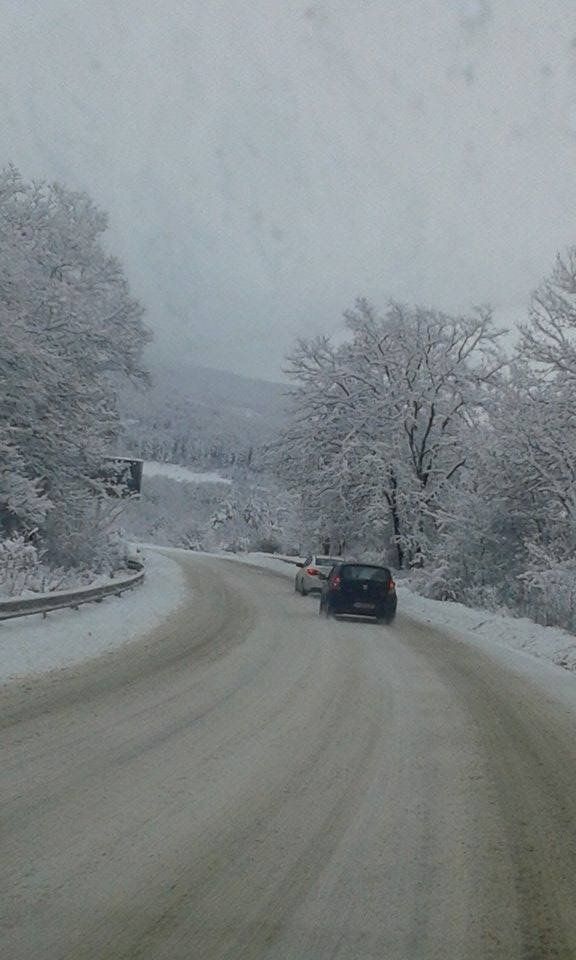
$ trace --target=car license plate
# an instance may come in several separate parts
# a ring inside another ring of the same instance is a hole
[[[367,610],[374,610],[374,604],[365,602],[354,602],[354,609]]]

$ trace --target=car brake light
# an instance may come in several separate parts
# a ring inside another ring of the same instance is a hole
[[[394,590],[396,585],[394,580],[392,579],[390,579],[388,587],[389,590]]]
[[[334,578],[330,581],[330,585],[329,585],[331,590],[339,590],[340,588],[341,580],[340,576],[337,575],[333,577]]]
[[[313,576],[318,574],[318,570],[311,566],[306,569],[306,573]]]

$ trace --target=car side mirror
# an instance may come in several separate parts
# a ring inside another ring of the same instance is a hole
[[[299,568],[304,568],[305,564],[301,562],[295,561],[295,566]]]

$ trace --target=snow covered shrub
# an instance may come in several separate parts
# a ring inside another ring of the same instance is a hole
[[[150,476],[145,481],[141,498],[138,502],[129,503],[122,519],[123,526],[132,539],[197,550],[216,551],[223,549],[238,552],[256,549],[264,541],[281,552],[285,542],[293,545],[293,505],[289,498],[273,485],[263,488],[261,475],[257,485],[243,477],[233,479],[231,484],[212,482],[180,482],[160,476]]]
[[[523,606],[526,613],[532,618],[545,625],[558,625],[576,634],[576,557],[572,556],[563,560],[556,558],[535,545],[529,545],[530,561],[529,568],[519,578],[525,587]]]
[[[264,537],[259,539],[258,539],[253,543],[252,547],[255,551],[272,554],[276,554],[281,552],[281,546],[277,540],[271,537]]]
[[[37,549],[34,545],[27,541],[22,537],[16,537],[0,541],[0,595],[5,597],[18,596],[26,590],[31,589],[31,583],[36,582],[40,574],[41,564]]]
[[[431,565],[421,569],[412,571],[404,578],[404,582],[414,591],[428,598],[438,600],[448,600],[452,601],[461,599],[459,585],[450,576],[448,564],[444,567]]]
[[[89,569],[73,570],[45,563],[37,546],[20,536],[0,541],[0,598],[17,597],[33,593],[46,593],[58,590],[74,589],[94,582],[100,571]]]
[[[42,544],[45,555],[53,565],[65,568],[87,568],[108,574],[123,565],[124,545],[117,531],[119,521],[126,508],[127,501],[92,498],[88,501],[82,496],[75,496],[71,490],[64,510],[54,510],[49,513],[43,528]]]
[[[13,444],[3,440],[0,435],[0,535],[9,535],[22,527],[33,529],[44,522],[47,513],[51,506],[50,500],[41,494],[41,481],[26,477],[24,459]]]

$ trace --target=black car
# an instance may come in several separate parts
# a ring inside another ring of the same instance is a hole
[[[320,614],[328,617],[342,615],[365,616],[376,618],[378,622],[391,623],[396,613],[397,599],[394,580],[389,569],[378,565],[345,562],[336,564],[323,582],[320,603]]]

